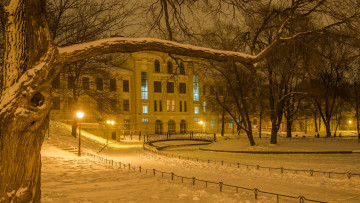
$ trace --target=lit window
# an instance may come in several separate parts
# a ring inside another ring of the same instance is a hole
[[[175,100],[172,100],[172,112],[176,111],[175,110]]]
[[[148,118],[142,118],[142,122],[144,123],[148,123]]]
[[[167,100],[167,111],[170,112],[170,100]]]
[[[199,108],[200,107],[196,106],[194,108],[194,114],[199,114]]]
[[[199,121],[199,118],[194,118],[194,121],[197,122]]]
[[[198,77],[194,75],[193,78],[193,100],[195,101],[199,101],[199,92],[198,81]]]
[[[203,105],[203,111],[205,114],[206,110],[206,102],[204,100]]]
[[[211,127],[213,130],[216,126],[216,119],[211,119]]]
[[[148,88],[147,77],[147,73],[145,72],[141,72],[141,99],[148,99]]]
[[[143,105],[143,113],[146,114],[148,113],[148,106],[147,105]]]
[[[233,120],[231,118],[229,121],[229,128],[233,128],[234,124],[233,125]]]

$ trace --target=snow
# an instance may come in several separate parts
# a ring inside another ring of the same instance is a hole
[[[251,154],[222,153],[201,151],[198,146],[170,148],[161,152],[212,161],[208,165],[206,161],[193,161],[160,155],[142,150],[142,142],[124,142],[110,143],[102,152],[97,153],[105,144],[104,140],[90,140],[94,136],[84,137],[82,145],[82,151],[100,156],[106,159],[131,165],[131,169],[119,169],[117,164],[112,165],[103,161],[86,156],[76,157],[77,139],[72,137],[69,126],[56,122],[51,122],[50,138],[45,141],[42,150],[42,202],[117,202],[121,201],[132,202],[234,202],[275,202],[276,198],[270,195],[259,194],[257,201],[254,198],[254,192],[239,189],[238,193],[232,188],[224,186],[223,192],[219,192],[219,184],[209,184],[207,189],[203,182],[197,182],[192,186],[192,180],[184,179],[184,184],[178,176],[171,180],[171,176],[166,174],[162,177],[160,172],[154,177],[151,169],[173,173],[180,176],[193,177],[204,180],[250,188],[255,188],[264,191],[289,195],[297,197],[302,196],[312,199],[330,202],[360,202],[360,177],[354,176],[350,179],[340,175],[329,178],[323,174],[315,174],[311,176],[307,173],[302,173],[271,171],[263,169],[247,168],[242,166],[238,168],[227,164],[222,165],[213,161],[241,162],[249,164],[268,165],[279,167],[341,171],[348,171],[359,174],[360,158],[357,154],[297,155]],[[221,148],[227,146],[233,141],[239,142],[248,140],[230,137],[213,144],[201,147]],[[352,149],[352,141],[336,142],[343,149]],[[295,200],[280,198],[280,202],[300,202]],[[144,169],[149,169],[147,174],[138,170],[139,165]],[[291,142],[284,145],[288,147],[298,142]],[[237,149],[234,144],[228,149]],[[319,146],[326,142],[316,142]],[[134,172],[132,166],[137,167]],[[279,149],[283,147],[280,143]]]
[[[77,56],[81,52],[83,52],[82,56],[85,56],[91,54],[97,55],[116,52],[126,52],[149,51],[159,51],[182,55],[186,56],[203,58],[212,59],[220,61],[226,61],[231,60],[250,64],[256,57],[251,55],[239,52],[227,51],[195,46],[187,44],[183,44],[171,41],[164,40],[151,38],[135,38],[116,37],[112,38],[104,39],[86,43],[78,44],[66,47],[59,47],[58,49],[61,57],[64,57],[64,60],[80,60],[82,57]],[[101,51],[98,50],[101,48]],[[98,51],[97,53],[94,52]]]

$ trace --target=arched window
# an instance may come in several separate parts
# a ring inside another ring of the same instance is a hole
[[[180,62],[180,75],[185,75],[185,70],[184,63],[182,62]]]
[[[162,134],[163,129],[163,125],[162,121],[158,120],[156,120],[155,123],[155,134]]]
[[[180,125],[180,133],[184,133],[182,134],[186,133],[186,121],[185,120],[181,120]]]
[[[172,134],[174,134],[176,131],[176,124],[174,120],[169,120],[168,123],[168,132]]]
[[[159,73],[160,71],[160,64],[159,60],[155,60],[154,65],[154,72]]]
[[[167,64],[167,70],[169,74],[172,74],[173,72],[173,65],[171,61],[168,61]]]

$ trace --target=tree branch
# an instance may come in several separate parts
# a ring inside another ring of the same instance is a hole
[[[120,52],[123,53],[127,52],[128,53],[143,51],[156,51],[185,56],[199,58],[209,59],[217,61],[230,61],[239,62],[245,64],[252,64],[258,61],[255,56],[239,52],[217,50],[208,48],[201,47],[169,41],[149,38],[125,38],[119,37],[117,38],[112,38],[100,40],[82,44],[59,48],[59,62],[64,63],[64,62],[69,63],[104,54]]]

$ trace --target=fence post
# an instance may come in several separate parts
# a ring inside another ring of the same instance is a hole
[[[219,186],[220,192],[222,192],[223,182],[219,182]]]
[[[171,179],[174,180],[174,174],[175,173],[171,172]]]
[[[153,174],[155,177],[155,174],[156,170],[154,168],[153,170]]]
[[[216,142],[216,133],[214,133],[214,142]]]
[[[141,166],[139,166],[139,170],[141,174]]]
[[[192,177],[192,184],[195,185],[195,179],[196,181],[195,177]]]
[[[258,198],[258,194],[259,190],[256,188],[254,188],[254,193],[256,201]]]
[[[132,132],[133,134],[132,130],[130,134],[130,138],[132,141]]]
[[[128,164],[129,169],[130,171],[130,164]]]
[[[139,142],[141,139],[141,130],[139,133]]]

